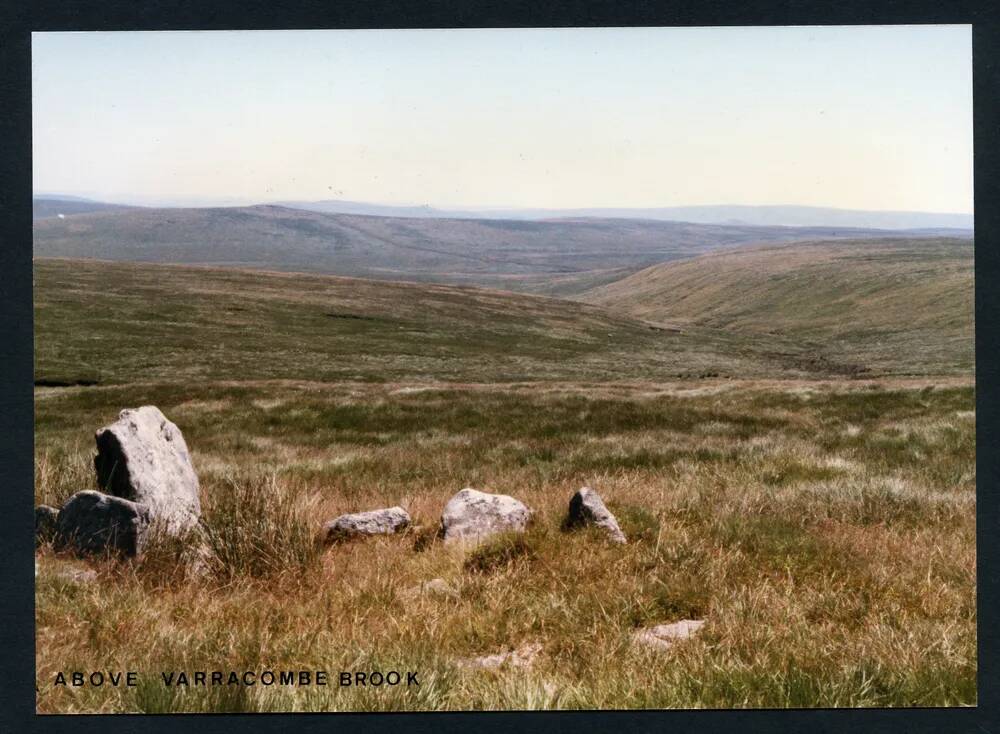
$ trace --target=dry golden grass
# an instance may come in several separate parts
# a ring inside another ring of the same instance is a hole
[[[91,484],[91,432],[126,406],[155,402],[183,430],[201,478],[206,532],[217,555],[207,575],[186,571],[175,548],[159,544],[142,561],[78,560],[41,548],[36,607],[38,708],[40,712],[219,711],[975,705],[976,699],[974,393],[966,380],[704,382],[502,385],[255,383],[148,384],[39,390],[37,404],[36,500],[56,503]],[[515,495],[537,511],[533,527],[517,542],[501,539],[483,552],[443,545],[429,537],[449,496],[466,485]],[[321,523],[339,513],[394,504],[405,506],[420,527],[398,536],[321,548],[311,541]],[[334,685],[168,689],[159,680],[159,670],[329,670]],[[558,530],[571,493],[586,483],[596,488],[618,516],[630,543],[616,547],[589,533]],[[685,618],[708,620],[700,635],[663,653],[633,646],[634,629]],[[339,688],[335,677],[341,670],[417,670],[420,688]],[[57,671],[139,670],[138,688],[71,688],[52,685]],[[535,643],[542,647],[532,667],[474,670],[459,661]],[[447,580],[459,596],[406,593],[433,577]],[[94,583],[66,580],[66,567],[97,569]]]

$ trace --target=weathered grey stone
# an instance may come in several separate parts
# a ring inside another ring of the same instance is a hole
[[[323,536],[327,542],[331,542],[364,536],[396,533],[409,526],[411,519],[408,513],[401,507],[395,507],[342,515],[325,524]]]
[[[217,557],[209,545],[202,543],[187,545],[181,559],[185,568],[185,575],[192,579],[202,579],[211,576],[217,562]]]
[[[626,543],[626,538],[613,514],[607,509],[598,493],[589,487],[583,487],[573,495],[570,501],[568,514],[565,523],[565,527],[572,528],[593,525],[603,530],[611,541],[617,543]]]
[[[467,658],[461,658],[456,661],[460,667],[475,669],[496,669],[506,666],[521,668],[527,668],[532,665],[544,646],[538,642],[527,642],[515,649],[491,655],[478,656]]]
[[[56,570],[53,575],[57,578],[65,582],[77,584],[86,584],[91,583],[97,580],[98,576],[97,572],[93,569],[77,568],[70,567]]]
[[[633,634],[633,639],[636,643],[662,650],[670,649],[677,641],[690,638],[705,624],[705,620],[682,620],[674,623],[658,625],[653,627],[639,630]]]
[[[442,578],[434,578],[422,584],[421,589],[422,593],[435,596],[440,596],[454,598],[459,598],[459,592],[455,589]]]
[[[199,483],[184,439],[179,429],[153,405],[121,411],[118,420],[96,432],[97,454],[94,461],[99,486],[112,495],[148,506],[152,519],[157,520],[168,534],[177,534],[194,527],[200,516]]]
[[[67,501],[59,512],[55,544],[60,549],[71,548],[80,553],[93,553],[116,552],[126,556],[135,556],[140,554],[148,534],[151,518],[147,507],[122,498],[88,490],[76,493]]]
[[[59,512],[56,508],[46,505],[40,505],[35,508],[35,538],[36,546],[40,545],[53,539],[56,532]]]
[[[459,592],[442,578],[434,578],[403,590],[398,593],[405,600],[413,600],[421,596],[457,599],[460,595]]]
[[[441,521],[442,534],[445,542],[460,540],[478,540],[503,531],[525,531],[530,520],[531,512],[523,503],[507,495],[485,493],[471,488],[465,488],[451,498],[443,510]]]

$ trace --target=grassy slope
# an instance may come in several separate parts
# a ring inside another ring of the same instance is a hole
[[[880,369],[892,365],[895,371],[972,372],[974,361],[973,316],[973,246],[971,240],[939,239],[918,240],[904,239],[848,242],[823,242],[763,247],[706,255],[692,260],[655,266],[582,295],[583,300],[651,321],[722,328],[746,334],[778,334],[820,347],[831,357]]]
[[[34,245],[36,256],[84,257],[114,260],[206,264],[331,273],[342,275],[476,285],[557,295],[581,292],[652,264],[746,243],[835,236],[852,231],[834,228],[798,228],[707,225],[636,220],[568,220],[537,222],[492,220],[416,219],[324,214],[275,206],[186,209],[136,209],[124,212],[98,213],[35,222]]]
[[[533,380],[654,380],[716,374],[734,376],[827,375],[838,365],[799,361],[795,345],[779,338],[744,339],[719,330],[694,328],[682,333],[656,329],[631,318],[611,315],[599,308],[551,298],[456,287],[384,282],[324,276],[293,275],[156,265],[38,260],[35,265],[35,333],[36,379],[43,383],[289,379],[319,381],[342,380],[440,380],[474,382]]]
[[[772,377],[783,367],[760,354],[793,347],[767,338],[729,337],[704,328],[671,335],[585,305],[527,296],[311,276],[254,274],[179,267],[38,261],[35,274],[37,375],[75,380],[90,373],[101,385],[36,388],[35,501],[58,504],[76,490],[93,487],[93,432],[125,407],[154,403],[182,428],[201,482],[204,519],[220,558],[209,577],[188,576],[165,547],[137,562],[79,561],[42,548],[36,594],[38,708],[45,712],[955,705],[976,702],[975,420],[971,376],[920,380],[669,380],[703,361]],[[424,528],[433,528],[448,497],[465,485],[516,495],[537,510],[536,524],[506,563],[499,552],[483,571],[470,571],[464,551],[426,542],[422,532],[319,550],[309,540],[322,523],[340,513],[401,503]],[[158,683],[159,670],[237,669],[420,670],[420,689],[199,688],[174,695]],[[632,542],[622,547],[558,530],[569,496],[584,483],[601,491]],[[664,654],[628,642],[636,627],[695,617],[709,620],[700,636]],[[531,670],[476,671],[460,667],[461,658],[498,652],[537,640],[543,649]],[[65,688],[52,685],[57,670],[140,670],[140,688]],[[407,588],[439,576],[458,589],[458,598],[406,597]],[[60,574],[81,565],[98,571],[97,583],[76,583]]]

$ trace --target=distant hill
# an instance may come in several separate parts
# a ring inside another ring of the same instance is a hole
[[[832,358],[880,369],[906,371],[909,364],[914,372],[972,371],[974,367],[973,242],[967,239],[899,239],[830,241],[737,249],[654,266],[583,294],[580,299],[658,324],[725,329],[734,332],[791,338],[822,351]]]
[[[377,204],[344,200],[324,200],[320,201],[282,201],[272,202],[273,205],[331,214],[351,214],[369,216],[418,218],[484,218],[468,213],[438,209],[426,205],[420,206],[412,206]]]
[[[534,220],[594,218],[605,219],[641,219],[709,224],[725,224],[759,226],[840,227],[905,230],[932,230],[939,234],[948,234],[948,230],[971,230],[975,221],[972,214],[851,210],[826,207],[721,205],[647,208],[495,209],[438,209],[427,206],[391,206],[339,200],[276,202],[281,205],[325,213],[337,213],[428,218],[464,218]]]
[[[98,212],[119,212],[133,209],[133,207],[87,200],[79,197],[59,196],[54,196],[50,198],[40,197],[33,197],[33,220],[55,218]]]
[[[36,219],[34,230],[34,255],[127,261],[202,264],[287,271],[306,271],[384,279],[466,284],[556,295],[574,294],[614,280],[651,265],[751,243],[839,237],[886,236],[887,232],[831,227],[760,227],[745,225],[713,225],[647,220],[581,218],[549,221],[406,218],[321,213],[276,206],[218,208],[106,208],[78,216]]]

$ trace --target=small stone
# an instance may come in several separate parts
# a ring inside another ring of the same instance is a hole
[[[400,594],[404,600],[412,600],[422,596],[430,596],[456,599],[460,596],[459,592],[442,578],[434,578],[403,590]]]
[[[55,508],[47,505],[40,505],[35,508],[35,539],[36,547],[50,541],[54,538],[58,524],[58,515],[59,511]]]
[[[182,557],[185,567],[185,571],[188,578],[197,579],[201,579],[209,577],[212,573],[216,560],[216,555],[208,545],[203,543],[192,546],[186,550]]]
[[[66,568],[55,571],[54,576],[59,579],[70,583],[81,584],[85,584],[97,581],[98,575],[94,569],[76,568]]]
[[[402,507],[395,507],[342,515],[325,524],[323,535],[327,542],[331,542],[364,536],[398,533],[409,526],[411,519],[409,515]]]
[[[446,542],[457,540],[477,540],[506,531],[523,532],[527,528],[532,513],[525,505],[515,498],[506,495],[485,493],[471,488],[465,488],[451,498],[443,510],[441,521],[442,534]]]
[[[662,650],[670,649],[677,641],[690,638],[705,624],[705,620],[682,620],[674,623],[664,624],[638,630],[633,635],[633,639],[636,643]]]
[[[58,523],[54,542],[58,549],[72,548],[79,553],[103,553],[109,551],[116,552],[126,556],[140,555],[151,523],[148,507],[117,497],[90,490],[76,493],[65,503],[58,515]]]
[[[457,662],[460,667],[475,669],[498,669],[505,665],[520,668],[527,668],[531,666],[542,649],[542,644],[538,642],[528,642],[513,650],[496,654],[459,659]]]
[[[570,501],[568,514],[565,523],[565,527],[573,528],[591,525],[600,528],[613,543],[626,543],[626,538],[613,514],[608,510],[599,494],[589,487],[583,487],[573,495]]]

